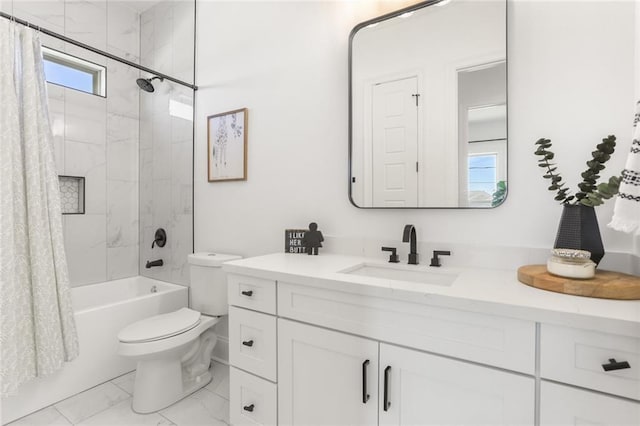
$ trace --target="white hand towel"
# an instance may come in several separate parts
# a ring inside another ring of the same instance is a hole
[[[640,235],[640,124],[640,101],[638,101],[636,107],[636,113],[634,119],[634,127],[633,138],[631,147],[622,176],[623,176],[614,208],[614,213],[612,221],[607,225],[616,230],[628,233],[635,232]]]

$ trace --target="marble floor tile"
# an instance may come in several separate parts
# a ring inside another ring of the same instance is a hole
[[[107,382],[55,404],[54,407],[64,415],[71,423],[76,424],[104,410],[117,404],[126,399],[130,398],[129,394],[111,382]]]
[[[127,426],[148,425],[171,426],[196,426],[200,425],[217,426],[229,426],[229,365],[213,362],[211,369],[214,378],[209,385],[184,399],[159,412],[144,415],[133,412],[131,405],[135,379],[135,371],[126,374],[27,416],[6,426],[67,426],[72,425],[85,426]]]
[[[135,380],[135,371],[131,372],[111,380],[111,382],[117,386],[131,395],[133,395]]]
[[[131,397],[79,423],[78,426],[129,426],[134,426],[153,425],[164,426],[175,425],[170,421],[158,413],[142,414],[135,413],[131,408]]]
[[[229,402],[218,395],[205,388],[203,388],[186,398],[159,412],[164,416],[179,426],[197,426],[201,425],[218,426],[229,424]]]
[[[212,365],[211,370],[213,377],[212,381],[205,388],[215,393],[223,398],[227,400],[229,399],[229,366],[221,363],[214,362]]]
[[[72,423],[67,420],[57,409],[52,406],[48,407],[8,424],[7,426],[56,426],[71,425]]]

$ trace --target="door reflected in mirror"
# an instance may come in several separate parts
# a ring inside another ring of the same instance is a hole
[[[506,0],[453,0],[449,2],[426,2],[356,26],[350,36],[350,200],[359,208],[490,208],[499,205],[506,195],[507,177]]]

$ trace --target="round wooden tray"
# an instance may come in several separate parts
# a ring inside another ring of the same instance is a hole
[[[518,280],[523,283],[533,287],[556,292],[587,297],[626,300],[635,300],[640,299],[640,277],[630,275],[622,273],[600,270],[596,270],[596,276],[590,279],[574,279],[553,275],[548,272],[546,265],[528,265],[518,268]]]

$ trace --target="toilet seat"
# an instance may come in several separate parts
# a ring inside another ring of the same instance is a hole
[[[186,332],[194,328],[200,324],[200,312],[186,308],[182,308],[178,310],[167,314],[158,315],[133,323],[121,330],[118,336],[119,341],[125,343],[140,343],[151,342],[166,339]]]

